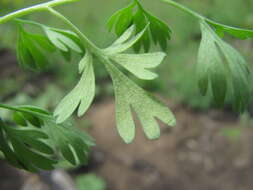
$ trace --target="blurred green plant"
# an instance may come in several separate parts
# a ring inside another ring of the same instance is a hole
[[[0,3],[1,7],[7,7],[14,6],[15,7],[23,3],[25,1],[21,0],[1,0]]]
[[[88,159],[88,154],[90,147],[94,145],[93,140],[86,134],[75,129],[68,124],[57,124],[51,113],[48,112],[40,108],[32,106],[11,106],[4,104],[0,104],[0,108],[12,111],[12,118],[11,122],[4,122],[0,117],[0,149],[9,163],[18,168],[24,169],[32,172],[36,172],[40,169],[48,170],[52,170],[59,160],[59,156],[63,158],[72,164],[75,165],[86,163]],[[59,155],[57,151],[61,153]]]
[[[82,175],[76,177],[76,182],[77,190],[106,190],[106,183],[104,179],[95,175],[96,174],[91,173],[90,174],[86,174]]]

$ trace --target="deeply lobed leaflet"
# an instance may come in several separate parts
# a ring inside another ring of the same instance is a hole
[[[131,143],[135,136],[135,125],[133,117],[134,111],[141,122],[145,135],[150,139],[157,139],[160,135],[160,129],[156,119],[163,121],[167,126],[173,126],[177,123],[174,115],[166,105],[137,85],[125,74],[125,70],[143,80],[152,80],[159,76],[152,70],[161,64],[166,55],[162,52],[148,53],[152,43],[157,44],[166,51],[168,41],[171,37],[171,31],[167,24],[145,10],[140,1],[134,0],[126,7],[116,12],[109,20],[107,24],[110,31],[114,31],[118,37],[109,47],[102,49],[93,44],[82,32],[65,17],[53,9],[53,7],[64,3],[72,2],[77,0],[55,0],[23,9],[0,18],[0,24],[12,20],[16,21],[19,33],[17,45],[17,55],[20,65],[24,68],[36,71],[46,69],[51,62],[45,58],[51,53],[58,53],[68,61],[73,53],[80,55],[79,69],[80,79],[76,85],[59,103],[53,115],[39,108],[29,107],[13,107],[0,104],[0,108],[13,110],[13,126],[9,126],[6,121],[0,120],[0,149],[8,161],[16,167],[32,171],[40,169],[54,169],[59,155],[74,165],[86,162],[88,150],[94,143],[89,136],[65,125],[65,121],[76,111],[78,116],[85,114],[95,97],[95,78],[93,63],[95,57],[104,65],[112,80],[114,88],[116,105],[116,121],[119,134],[126,143]],[[162,0],[162,1],[186,12],[198,19],[200,23],[202,34],[198,58],[197,71],[199,90],[205,96],[208,91],[212,92],[214,100],[218,105],[224,105],[230,93],[236,111],[243,112],[247,106],[250,95],[249,81],[250,77],[250,71],[243,57],[233,48],[221,39],[226,33],[241,39],[253,37],[253,31],[222,25],[204,17],[171,0]],[[16,18],[36,11],[47,11],[62,20],[71,30],[66,30],[55,28],[31,21],[18,19]],[[42,34],[34,34],[25,29],[26,24],[41,28]],[[124,53],[131,48],[138,52],[143,48],[146,53],[134,54]]]

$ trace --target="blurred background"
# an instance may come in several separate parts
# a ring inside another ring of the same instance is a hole
[[[167,58],[157,70],[159,78],[151,82],[145,82],[132,78],[142,87],[161,97],[174,112],[177,119],[177,126],[173,129],[162,127],[161,139],[154,141],[149,141],[145,138],[137,121],[138,128],[135,141],[129,145],[124,144],[117,133],[115,123],[113,90],[110,79],[101,64],[95,63],[96,80],[97,88],[95,102],[83,118],[72,118],[73,122],[80,128],[87,131],[95,138],[97,146],[93,148],[90,158],[89,164],[75,169],[66,163],[62,163],[59,170],[37,174],[32,174],[17,170],[7,165],[4,161],[0,159],[0,190],[45,190],[49,189],[58,190],[154,190],[253,190],[253,119],[253,101],[245,113],[241,115],[234,113],[228,103],[223,110],[216,108],[209,97],[203,97],[199,94],[196,84],[194,71],[201,35],[198,24],[194,19],[184,13],[158,1],[147,0],[142,2],[146,9],[165,21],[174,32],[167,51]],[[65,62],[60,58],[53,58],[55,63],[46,72],[36,73],[22,70],[17,64],[15,52],[16,32],[16,26],[11,23],[0,26],[0,102],[12,104],[30,104],[40,106],[52,110],[66,93],[75,85],[79,78],[77,63],[80,58],[75,54],[70,62]],[[127,5],[130,0],[81,0],[80,2],[62,6],[57,9],[72,20],[92,41],[100,47],[107,47],[116,37],[105,29],[106,21],[115,11]],[[176,0],[179,2],[216,21],[230,25],[253,29],[253,0]],[[241,41],[226,36],[226,39],[241,52],[252,68],[253,54],[253,45],[252,40]],[[0,16],[9,12],[25,6],[42,2],[38,0],[0,0]],[[60,21],[45,13],[37,13],[25,17],[48,25],[62,28],[66,28]],[[1,110],[0,114],[9,114]],[[154,52],[157,47],[153,47]]]

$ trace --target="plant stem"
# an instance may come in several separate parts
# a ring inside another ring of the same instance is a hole
[[[101,55],[101,50],[92,42],[77,28],[74,24],[63,15],[52,8],[48,8],[48,11],[52,14],[60,19],[72,29],[79,37],[82,42],[83,44],[84,42],[84,46],[90,50],[90,51],[96,55]]]
[[[14,111],[21,111],[19,109],[5,104],[1,104],[0,102],[0,108],[6,109]]]
[[[178,3],[173,0],[160,0],[174,7],[183,11],[184,12],[185,12],[198,19],[202,19],[206,20],[208,19],[203,16],[191,10],[183,5],[182,5]]]
[[[39,4],[26,8],[22,9],[6,15],[2,17],[0,17],[0,24],[2,24],[14,19],[15,18],[23,16],[31,13],[40,11],[44,11],[48,10],[48,8],[54,7],[60,5],[72,2],[79,1],[77,0],[53,0],[48,2]]]

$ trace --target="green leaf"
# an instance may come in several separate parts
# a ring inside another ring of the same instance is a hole
[[[0,117],[0,149],[9,163],[18,168],[34,172],[38,171],[40,169],[50,170],[54,168],[57,161],[51,159],[56,156],[55,154],[56,150],[61,152],[61,155],[67,160],[74,165],[85,163],[87,162],[88,154],[90,147],[95,145],[93,139],[85,133],[76,129],[70,125],[62,124],[57,124],[52,114],[40,108],[33,106],[19,106],[17,107],[13,107],[13,110],[18,110],[14,113],[25,114],[29,114],[37,118],[42,121],[41,128],[35,128],[31,126],[27,127],[7,127]],[[25,117],[22,117],[26,123],[28,123]]]
[[[168,125],[173,126],[177,123],[176,122],[174,116],[168,108],[163,104],[153,97],[148,94],[134,83],[112,64],[107,63],[106,67],[112,78],[114,86],[116,101],[116,113],[117,127],[120,135],[126,143],[130,143],[133,141],[135,134],[135,127],[131,111],[131,107],[136,112],[142,124],[144,132],[149,139],[155,139],[159,138],[160,134],[160,130],[158,125],[155,119],[155,117],[161,120]]]
[[[2,121],[0,126],[1,134],[0,135],[5,143],[1,142],[1,150],[10,163],[17,167],[21,168],[26,169],[33,172],[38,170],[36,169],[41,169],[50,170],[54,168],[54,164],[56,164],[56,161],[52,159],[45,155],[46,154],[52,156],[54,153],[53,149],[48,145],[43,142],[43,140],[49,138],[43,131],[29,127],[24,128],[26,129],[21,128],[7,127]]]
[[[38,34],[27,33],[21,25],[19,27],[19,35],[17,45],[17,54],[18,60],[21,66],[21,67],[34,70],[41,70],[47,68],[50,63],[50,62],[47,58],[46,53],[51,53],[55,50],[53,46],[47,38],[43,36]]]
[[[50,27],[44,26],[43,28],[45,32],[52,44],[59,49],[64,52],[68,52],[70,48],[71,49],[78,53],[83,53],[83,50],[79,39],[77,35],[71,31],[58,29]]]
[[[118,11],[110,17],[110,18],[107,23],[107,26],[110,32],[114,27],[115,25],[115,32],[117,35],[121,35],[130,25],[132,21],[132,9],[134,8],[135,4],[136,3],[131,3],[131,4],[124,8]]]
[[[70,128],[65,125],[59,125],[53,122],[47,121],[45,127],[46,125],[46,130],[50,137],[50,139],[57,149],[61,152],[62,156],[72,164],[75,165],[83,164],[87,162],[88,158],[89,146],[93,145],[93,143],[90,138],[89,136],[87,139],[87,135],[83,132],[73,129],[75,128]]]
[[[117,39],[112,45],[107,48],[103,50],[105,54],[109,55],[112,54],[120,53],[124,51],[125,51],[131,47],[137,42],[138,42],[145,32],[148,27],[148,24],[142,31],[137,34],[133,36],[133,32],[135,28],[135,26],[131,26],[128,30],[126,30],[124,34]]]
[[[170,29],[167,25],[167,24],[160,20],[156,17],[148,13],[147,12],[147,16],[150,23],[150,29],[153,40],[155,44],[158,42],[161,48],[165,51],[167,48],[167,40],[169,40],[171,39],[171,35],[172,31]]]
[[[253,30],[245,29],[234,27],[229,26],[221,24],[208,21],[206,22],[213,26],[216,30],[216,32],[221,33],[219,34],[223,33],[227,33],[235,37],[244,40],[242,39],[252,38],[253,36]]]
[[[25,118],[28,122],[29,120],[29,123],[36,127],[41,127],[41,123],[40,119],[32,114],[28,113],[20,113],[24,116],[22,117]]]
[[[149,70],[148,69],[154,68],[158,66],[162,61],[166,55],[166,54],[159,52],[157,53],[137,54],[116,54],[111,56],[111,59],[141,79],[147,80],[151,80],[157,77],[157,74],[156,74]]]
[[[143,28],[145,28],[149,22],[146,18],[145,13],[142,9],[138,9],[136,13],[133,18],[133,21],[136,27],[136,33],[137,33],[143,30]],[[134,49],[137,53],[138,52],[140,51],[142,45],[144,48],[145,52],[149,52],[148,51],[150,48],[150,43],[151,45],[150,38],[149,27],[147,31],[146,29],[145,31],[138,42],[136,44],[135,42]]]
[[[197,70],[199,87],[202,95],[206,95],[208,87],[209,80],[211,81],[212,93],[213,91],[214,98],[216,102],[222,105],[224,103],[227,89],[226,75],[225,66],[223,63],[223,60],[221,56],[215,40],[215,38],[213,38],[213,34],[209,31],[209,29],[203,26],[202,27],[202,39],[199,50],[198,61]]]
[[[250,94],[249,82],[250,72],[248,67],[243,57],[239,54],[240,53],[228,44],[220,39],[218,35],[212,30],[208,24],[202,21],[201,24],[202,36],[202,40],[200,46],[198,60],[197,71],[199,87],[202,94],[206,95],[209,83],[211,83],[212,91],[214,98],[215,102],[220,105],[224,104],[225,99],[228,91],[232,91],[233,100],[233,104],[235,109],[240,112],[244,111],[248,103]]]
[[[23,115],[22,113],[18,112],[14,112],[13,115],[13,120],[19,125],[23,126],[27,126],[27,124],[26,120]]]
[[[129,28],[132,23],[136,26],[136,33],[138,33],[146,28],[147,24],[150,23],[149,27],[145,31],[141,37],[138,41],[133,47],[135,51],[139,52],[143,46],[145,52],[148,52],[151,46],[151,45],[152,38],[155,44],[157,44],[157,42],[164,51],[167,47],[167,40],[170,40],[171,32],[171,31],[167,25],[167,24],[162,21],[145,10],[139,1],[135,0],[135,1],[125,8],[122,9],[116,12],[109,20],[107,25],[110,32],[115,26],[115,32],[117,36],[118,36],[122,35],[125,30],[126,32],[127,28]]]
[[[78,116],[80,116],[84,114],[87,110],[91,104],[94,98],[95,94],[95,79],[92,60],[92,55],[87,51],[86,55],[83,58],[80,62],[79,71],[83,73],[80,80],[74,89],[66,96],[63,99],[59,104],[56,109],[54,114],[57,118],[57,122],[60,123],[64,121],[69,117],[72,115],[72,114],[77,108],[79,105],[78,112]]]
[[[16,167],[21,169],[24,168],[24,167],[20,161],[19,160],[18,155],[16,155],[9,145],[7,140],[6,139],[5,133],[4,130],[3,131],[5,125],[1,118],[0,119],[0,151],[2,151],[7,161],[12,165]]]

